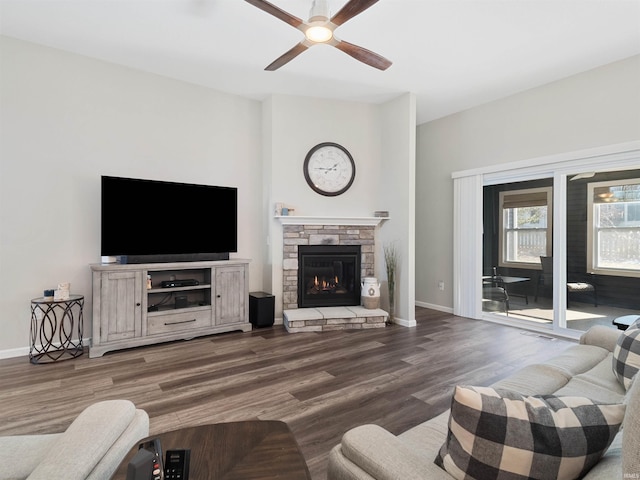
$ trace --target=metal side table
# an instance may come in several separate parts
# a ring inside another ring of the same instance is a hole
[[[68,300],[48,300],[43,297],[32,299],[31,304],[30,352],[29,357],[31,363],[47,363],[74,358],[83,354],[83,317],[84,295],[70,295]]]

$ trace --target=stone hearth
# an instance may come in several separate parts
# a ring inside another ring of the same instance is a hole
[[[361,329],[380,328],[385,327],[388,316],[386,311],[379,309],[366,309],[361,306],[350,306],[346,307],[322,307],[284,310],[284,325],[288,332],[292,333],[303,332],[311,332],[328,331],[350,329]]]

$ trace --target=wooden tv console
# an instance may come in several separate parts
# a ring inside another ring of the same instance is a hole
[[[248,268],[249,260],[233,259],[235,260],[137,264],[91,264],[93,292],[92,339],[88,357],[98,357],[109,351],[237,330],[248,331],[252,329],[248,316],[249,281]]]

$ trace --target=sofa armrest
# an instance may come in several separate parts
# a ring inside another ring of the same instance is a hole
[[[41,461],[28,478],[32,480],[49,480],[64,475],[65,480],[84,480],[88,478],[94,469],[106,455],[108,457],[109,451],[130,428],[131,424],[136,420],[137,410],[131,401],[125,400],[111,400],[96,403],[86,408],[71,424],[44,456]],[[117,462],[113,466],[113,472],[136,440],[134,439],[119,459],[111,458],[111,462]]]
[[[340,448],[343,456],[362,470],[369,476],[379,480],[416,479],[445,479],[450,480],[452,477],[434,463],[435,458],[428,458],[419,451],[415,451],[399,438],[377,425],[362,425],[349,431],[343,436]]]
[[[147,412],[141,409],[136,409],[133,420],[104,456],[97,464],[86,480],[99,480],[112,477],[115,472],[122,461],[138,441],[149,436],[149,418]]]
[[[585,332],[580,338],[580,344],[598,346],[607,350],[613,352],[619,337],[622,332],[619,330],[601,325],[595,325]]]

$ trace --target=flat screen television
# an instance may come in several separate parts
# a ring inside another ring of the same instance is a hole
[[[136,263],[213,260],[227,260],[230,252],[237,252],[237,188],[107,176],[101,176],[101,256],[106,257],[117,257],[121,263]]]

